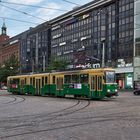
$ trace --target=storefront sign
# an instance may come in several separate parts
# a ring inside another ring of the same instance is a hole
[[[87,68],[92,68],[97,69],[95,68],[100,68],[100,64],[99,63],[93,64],[90,63],[86,64],[80,64],[76,65],[76,68],[84,68],[82,69]]]
[[[89,14],[85,14],[84,16],[83,14],[83,19],[87,18],[88,16],[89,18]]]

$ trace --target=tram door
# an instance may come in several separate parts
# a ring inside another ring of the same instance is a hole
[[[63,81],[63,76],[56,76],[56,86],[57,92],[57,96],[63,96],[63,83],[64,79]]]
[[[103,77],[101,76],[97,76],[97,83],[96,81],[97,85],[97,90],[99,98],[101,95],[102,97],[102,92],[103,86],[102,82],[103,78],[102,80]]]
[[[92,76],[91,77],[91,90],[95,97],[97,97],[101,96],[102,88],[102,76],[94,75]]]
[[[56,80],[57,91],[58,90],[62,90],[63,86],[63,77],[56,77],[57,82]]]
[[[36,78],[35,81],[36,94],[36,95],[40,95],[41,93],[41,78]]]
[[[26,81],[27,83],[26,78],[21,78],[20,81],[20,87],[22,95],[24,92],[24,85],[28,84],[26,83]]]

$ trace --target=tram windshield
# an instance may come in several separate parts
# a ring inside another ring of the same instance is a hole
[[[106,83],[115,83],[115,72],[113,71],[107,71],[105,75],[105,79]]]

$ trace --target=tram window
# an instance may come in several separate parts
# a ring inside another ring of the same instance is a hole
[[[11,79],[10,82],[12,84],[19,84],[19,79]]]
[[[49,83],[48,82],[48,78],[46,76],[45,78],[45,84]]]
[[[113,71],[107,71],[106,74],[106,83],[114,83],[115,81],[115,72]]]
[[[102,76],[98,77],[98,90],[101,90],[102,88],[102,77],[100,77]]]
[[[79,79],[79,75],[72,75],[72,83],[79,83],[80,82]]]
[[[12,84],[13,79],[9,79],[9,83]]]
[[[71,83],[71,75],[65,75],[64,78],[64,82],[67,83]]]
[[[20,83],[21,87],[24,85],[25,85],[25,79],[21,79]]]
[[[30,83],[32,86],[33,82],[33,78],[30,78]]]
[[[35,86],[35,77],[33,77],[33,86]]]
[[[42,88],[44,85],[44,77],[42,77]]]
[[[93,75],[91,78],[91,90],[95,90],[94,89],[95,77]]]
[[[89,78],[88,74],[81,74],[80,77],[80,83],[88,83],[88,76]]]
[[[10,79],[10,84],[14,83],[13,82],[13,79]]]
[[[53,84],[55,84],[55,76],[53,76]]]
[[[27,81],[27,80],[25,77],[25,85]]]

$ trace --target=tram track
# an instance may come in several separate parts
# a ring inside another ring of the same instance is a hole
[[[77,106],[80,102],[79,100],[74,100],[77,102],[68,107],[64,108],[63,109],[51,112],[50,113],[46,112],[36,114],[22,115],[12,117],[8,117],[4,120],[2,121],[7,121],[8,118],[8,120],[12,120],[16,119],[14,120],[21,119],[27,117],[33,118],[38,117],[46,116],[46,117],[50,115],[54,115],[61,112],[68,110]]]
[[[13,102],[13,104],[18,104],[24,102],[26,99],[24,97],[18,96],[14,96],[18,99],[22,99],[17,101],[18,102]]]
[[[62,116],[71,114],[79,111],[85,108],[90,105],[90,101],[88,100],[86,105],[82,107],[75,110],[76,109],[72,110],[69,110],[75,108],[80,104],[81,104],[81,101],[83,100],[77,100],[73,99],[78,102],[76,102],[76,103],[71,106],[68,107],[60,110],[48,113],[49,112],[38,113],[40,114],[25,115],[19,116],[9,117],[6,119],[11,120],[9,119],[14,120],[14,119],[17,120],[17,118],[20,119],[27,117],[34,118],[42,118],[51,117],[51,119],[54,118]],[[23,96],[23,100],[16,103],[18,103],[23,102],[25,99]],[[49,120],[49,118],[46,119]],[[5,121],[7,120],[2,120]],[[14,104],[16,104],[15,102]],[[43,121],[45,121],[44,119]]]
[[[56,119],[54,120],[60,121],[56,123],[64,123],[65,121],[68,122],[68,121],[66,120],[69,119],[70,119],[69,123],[71,122],[72,124],[72,122],[76,121],[77,123],[77,120],[81,122],[81,121],[85,120],[83,121],[87,120],[96,119],[105,119],[109,117],[114,118],[114,117],[122,119],[120,118],[124,117],[122,118],[126,117],[124,118],[129,117],[130,117],[133,115],[127,116],[125,114],[129,112],[128,111],[124,112],[119,112],[121,114],[123,114],[125,115],[123,116],[118,115],[118,112],[116,113],[113,113],[104,115],[100,115],[87,117],[88,116],[82,117],[78,118],[80,117],[63,118],[59,118],[62,117],[64,117],[69,114],[72,114],[72,112],[68,112],[62,115],[63,114],[59,114],[56,116],[51,116],[51,118],[42,119],[42,117],[38,119],[42,120],[40,122],[37,118],[37,120],[34,120],[32,121],[36,123],[34,124],[41,124],[43,121],[43,123],[47,122],[47,123],[51,120]],[[26,121],[26,127],[28,123]],[[78,110],[73,111],[75,112]],[[135,116],[134,114],[133,118]],[[31,123],[28,124],[31,125]],[[21,125],[17,126],[20,127],[20,126]],[[84,108],[87,106],[83,107]],[[80,110],[83,108],[79,109]],[[22,124],[21,127],[23,126]],[[56,124],[55,122],[54,124]]]
[[[122,105],[124,104],[119,105],[118,103],[111,106],[109,104],[108,108],[106,107],[101,106],[98,108],[96,108],[95,113],[92,109],[94,108],[90,108],[91,102],[92,101],[84,100],[77,100],[77,102],[71,106],[68,107],[61,110],[48,113],[46,112],[36,116],[36,114],[30,118],[28,121],[28,116],[24,116],[17,118],[13,119],[18,122],[16,126],[13,122],[13,126],[9,127],[10,126],[5,127],[6,132],[7,130],[7,135],[2,135],[1,134],[0,139],[8,139],[20,136],[33,135],[37,133],[48,132],[57,130],[66,129],[77,127],[84,126],[92,124],[107,122],[115,123],[116,126],[116,120],[120,125],[120,126],[124,123],[128,125],[130,127],[134,127],[135,123],[137,125],[139,124],[137,123],[140,118],[138,115],[136,118],[135,114],[131,115],[131,112],[129,115],[129,111],[132,112],[133,108],[131,104],[127,105]],[[12,118],[9,118],[10,122]],[[110,113],[107,112],[112,112]]]
[[[37,133],[48,132],[61,129],[64,129],[77,127],[91,124],[96,123],[108,122],[109,120],[109,122],[112,121],[120,120],[120,117],[122,122],[122,120],[127,121],[131,121],[131,117],[134,117],[132,116],[125,116],[125,119],[124,117],[123,119],[124,116],[116,116],[112,118],[99,118],[96,120],[91,121],[91,120],[91,118],[87,118],[90,119],[90,120],[85,120],[81,121],[81,119],[79,123],[79,121],[77,122],[73,122],[73,125],[71,122],[63,122],[63,124],[66,124],[64,127],[64,125],[62,126],[58,126],[58,125],[55,127],[49,127],[45,129],[41,129],[39,130],[33,129],[27,132],[19,133],[15,134],[11,135],[13,134],[9,135],[0,137],[1,139],[13,137],[27,135]],[[132,118],[138,120],[140,119],[140,117],[135,117],[137,118]],[[62,124],[62,123],[61,121],[60,124]],[[66,123],[70,123],[68,124]]]
[[[24,116],[24,120],[20,119],[22,118],[18,119],[20,118],[13,120],[14,119],[10,120],[9,119],[7,120],[14,123],[12,124],[16,123],[14,126],[10,127],[7,126],[4,128],[8,129],[6,130],[19,128],[21,127],[34,126],[34,124],[38,124],[38,125],[43,122],[50,122],[50,121],[60,117],[62,117],[72,114],[76,112],[84,109],[90,105],[90,101],[86,101],[86,104],[83,105],[83,101],[81,104],[81,101],[78,101],[77,104],[74,105],[70,107],[64,109],[60,111],[58,111],[54,113],[49,114],[45,114],[41,116],[37,117],[39,116],[34,115],[33,118],[27,119],[26,120]],[[17,125],[18,122],[20,124],[22,125]],[[77,107],[78,105],[78,109]],[[85,101],[84,102],[85,104]]]
[[[0,106],[9,106],[10,105],[11,106],[12,105],[21,103],[25,101],[26,99],[24,97],[14,96],[13,95],[11,96],[4,95],[3,97],[5,97],[4,101],[6,101],[6,102],[0,104]],[[7,101],[8,98],[8,100],[11,99],[13,100]]]
[[[79,100],[79,105],[78,103],[76,107],[75,105],[75,108],[72,108],[66,109],[60,112],[57,112],[57,114],[50,115],[44,116],[41,117],[40,121],[37,120],[38,123],[44,122],[56,119],[62,117],[63,117],[74,114],[75,113],[85,109],[86,108],[90,105],[90,101],[88,99],[85,105],[82,105],[82,102],[81,101],[83,100]],[[82,106],[80,108],[79,106],[81,102],[81,104]],[[77,106],[78,108],[76,108]],[[85,100],[84,101],[85,103]]]
[[[4,103],[4,105],[12,103],[16,101],[18,99],[15,97],[10,97],[11,100],[11,98],[14,99],[3,103],[2,102],[2,106]],[[1,105],[1,104],[0,103],[0,105]]]
[[[84,109],[90,105],[90,101],[87,101],[87,104],[77,109],[75,109],[81,102],[80,100],[76,100],[78,101],[73,105],[68,107],[61,110],[56,111],[48,113],[49,112],[45,112],[44,114],[44,112],[40,114],[28,115],[19,116],[9,117],[6,119],[11,120],[9,119],[14,120],[14,118],[17,122],[17,118],[20,119],[27,117],[31,117],[31,119],[37,118],[41,118],[42,121],[46,121],[52,119],[56,119],[54,118],[65,116],[71,114],[72,114],[79,111]],[[46,118],[49,117],[51,118]],[[7,120],[2,120],[5,121]],[[44,118],[46,119],[43,119]]]
[[[49,112],[44,112],[40,114],[27,115],[19,116],[9,117],[7,118],[8,120],[13,119],[11,120],[16,119],[16,121],[18,117],[18,119],[21,118],[21,119],[25,117],[40,118],[43,120],[41,121],[47,121],[51,119],[54,119],[58,117],[66,116],[70,114],[76,113],[80,113],[80,112],[78,111],[82,110],[83,110],[82,112],[81,113],[87,113],[85,112],[87,111],[83,109],[90,105],[90,101],[88,99],[88,101],[87,105],[86,105],[81,108],[74,110],[68,110],[73,108],[75,107],[81,103],[81,101],[79,100],[77,100],[76,104],[73,105],[69,107],[65,108],[61,110],[56,111],[48,113]],[[12,101],[6,102],[9,103],[17,104],[25,101],[25,98],[24,97],[20,97],[23,99],[21,101],[15,102],[14,101],[18,99],[16,97],[12,97],[15,99]],[[100,109],[100,111],[104,110],[103,111],[111,109],[112,110],[114,110],[116,108],[118,111],[118,107],[113,107],[109,108],[106,109],[104,108]],[[121,106],[122,109],[122,107],[126,108],[124,107],[130,107],[128,106]],[[5,121],[7,120],[2,120]],[[19,97],[18,95],[17,97]],[[84,119],[83,117],[82,119]],[[131,108],[131,105],[130,106]],[[47,118],[48,117],[50,118]]]
[[[70,114],[76,113],[80,113],[79,111],[84,109],[85,108],[90,105],[90,101],[88,101],[87,105],[84,106],[77,109],[73,107],[75,107],[79,105],[81,101],[78,100],[77,103],[67,108],[65,108],[61,110],[49,113],[45,113],[32,115],[27,115],[12,117],[6,118],[8,119],[9,122],[10,120],[14,122],[15,119],[16,123],[19,119],[20,122],[22,119],[22,118],[29,117],[32,117],[27,119],[32,120],[33,120],[33,122],[37,121],[39,123],[55,119],[62,117],[64,117]],[[117,115],[118,113],[113,114],[115,113],[111,114],[107,114],[107,118],[108,116],[109,115]],[[72,118],[75,119],[86,119],[83,117],[81,118]],[[94,118],[98,117],[102,117],[100,116],[94,116]],[[80,112],[83,113],[87,113],[84,111]],[[68,110],[71,109],[74,108],[73,110]],[[3,120],[3,121],[7,121],[7,120]],[[114,110],[114,108],[111,109]],[[118,107],[117,110],[119,110]],[[124,112],[119,112],[122,113]],[[124,113],[126,113],[125,111]],[[104,115],[103,117],[105,117]],[[17,119],[18,117],[18,120]]]

